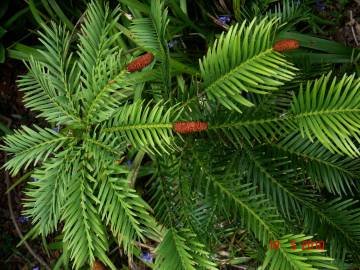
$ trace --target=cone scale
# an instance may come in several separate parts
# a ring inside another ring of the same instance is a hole
[[[184,134],[189,133],[201,131],[204,131],[208,129],[208,123],[206,122],[177,122],[173,124],[173,128],[175,132]]]
[[[281,40],[276,42],[273,46],[273,50],[279,52],[285,52],[287,51],[296,49],[300,47],[300,43],[298,40],[292,39],[284,39],[286,40]]]
[[[138,57],[127,65],[127,70],[132,73],[133,72],[139,71],[141,70],[152,62],[154,58],[154,55],[151,53],[146,53]]]

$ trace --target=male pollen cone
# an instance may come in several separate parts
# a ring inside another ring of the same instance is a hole
[[[106,270],[105,266],[99,261],[97,259],[93,264],[92,270]]]
[[[208,123],[206,122],[178,122],[174,123],[173,127],[176,133],[190,133],[198,131],[203,131],[208,129]]]
[[[154,55],[153,54],[148,52],[138,57],[127,65],[127,69],[129,72],[133,72],[138,71],[142,69],[148,65],[153,61],[154,57]]]
[[[300,43],[298,40],[290,39],[284,39],[286,40],[281,40],[276,42],[273,46],[273,50],[279,52],[284,52],[290,50],[296,49],[300,47]]]

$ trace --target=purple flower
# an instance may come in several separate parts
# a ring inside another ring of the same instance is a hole
[[[40,270],[40,267],[39,266],[35,266],[31,269],[34,270]]]
[[[132,165],[132,160],[127,160],[127,164],[130,168]]]
[[[26,216],[22,216],[22,215],[18,217],[18,221],[23,224],[28,222],[29,220],[30,219]]]
[[[149,263],[153,263],[153,258],[149,252],[142,252],[142,255],[140,257],[143,261]]]
[[[226,24],[230,22],[231,20],[231,16],[229,15],[221,15],[223,16],[218,16],[218,22],[220,22],[222,24]]]
[[[173,39],[169,41],[168,44],[168,48],[172,48],[176,45],[177,45],[179,41],[175,39]]]
[[[325,11],[326,7],[326,5],[320,0],[316,0],[316,9],[321,12],[324,11]]]
[[[59,133],[60,129],[60,126],[58,126],[53,128],[52,129],[52,130],[58,133]]]

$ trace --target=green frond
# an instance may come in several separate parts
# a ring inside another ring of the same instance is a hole
[[[164,96],[170,97],[171,85],[170,62],[170,58],[169,49],[167,45],[167,28],[169,21],[167,8],[164,7],[164,1],[159,0],[151,1],[150,14],[150,18],[137,18],[133,20],[130,29],[131,34],[127,34],[132,40],[145,50],[154,54],[161,63],[161,69],[162,75],[159,82],[163,84],[163,88],[162,91]]]
[[[130,30],[133,35],[134,39],[134,41],[146,50],[151,52],[154,53],[158,53],[160,50],[160,44],[157,37],[157,33],[151,18],[137,18],[132,21],[132,25],[130,26]]]
[[[266,94],[276,90],[287,81],[293,79],[295,74],[292,72],[296,70],[291,63],[285,60],[284,56],[272,50],[275,20],[269,20],[265,19],[259,22],[255,18],[249,25],[245,20],[241,25],[237,24],[231,27],[225,36],[224,32],[215,42],[212,48],[208,50],[207,54],[200,63],[201,74],[204,81],[205,92],[210,100],[216,100],[229,110],[234,110],[241,112],[240,105],[249,107],[254,105],[242,95],[246,92],[261,94]]]
[[[203,269],[216,270],[216,264],[213,263],[209,257],[209,253],[204,250],[205,246],[198,242],[194,233],[187,229],[177,230],[172,228],[167,231],[161,244],[157,247],[156,251],[157,257],[154,269],[159,270],[166,270],[170,269],[175,270],[188,270]]]
[[[299,94],[295,97],[292,104],[291,113],[294,114],[294,120],[298,126],[303,137],[307,136],[313,143],[314,137],[319,140],[322,144],[332,152],[348,155],[354,157],[360,154],[358,147],[354,142],[359,142],[360,124],[360,98],[358,94],[360,87],[360,80],[356,79],[354,75],[345,75],[339,80],[335,78],[330,82],[331,73],[313,82],[308,82],[305,89],[301,86]]]
[[[313,201],[313,192],[311,192],[311,187],[303,185],[303,179],[297,178],[299,171],[286,165],[291,161],[285,156],[279,156],[275,157],[269,156],[268,152],[260,147],[251,149],[246,146],[242,149],[243,156],[239,162],[242,171],[246,172],[246,176],[247,181],[259,187],[259,191],[266,194],[283,214],[289,218],[301,216],[302,211],[302,207],[306,201],[307,204]]]
[[[92,178],[91,173],[86,167],[85,161],[80,161],[76,160],[73,165],[72,178],[69,182],[68,188],[66,194],[66,202],[64,206],[62,217],[64,224],[63,230],[64,236],[63,240],[69,251],[75,269],[79,269],[85,265],[92,265],[96,258],[107,264],[112,269],[116,269],[107,256],[108,245],[106,229],[101,220],[95,206],[98,201],[94,195],[94,191],[89,181]]]
[[[168,150],[174,149],[175,146],[173,141],[172,126],[172,112],[175,107],[171,107],[164,112],[166,108],[164,103],[160,101],[151,108],[150,103],[144,106],[144,101],[139,101],[130,105],[126,104],[109,120],[105,128],[102,129],[102,132],[109,133],[114,133],[120,136],[124,136],[127,140],[130,143],[136,147],[142,149],[146,152],[153,154],[155,152],[159,154],[164,153],[169,154]]]
[[[319,142],[312,142],[306,138],[303,138],[299,133],[295,132],[283,138],[276,144],[271,144],[269,146],[277,149],[284,154],[286,153],[292,156],[296,166],[302,167],[313,183],[320,189],[324,187],[330,192],[334,194],[345,195],[349,193],[353,194],[353,190],[356,189],[355,180],[358,176],[360,171],[360,161],[349,157],[345,157],[332,153]]]
[[[343,199],[340,197],[328,202],[323,202],[316,208],[313,207],[311,212],[310,209],[305,212],[304,221],[307,230],[311,233],[318,233],[330,246],[330,251],[336,259],[343,257],[343,254],[351,253],[355,261],[360,261],[360,209],[358,206],[358,201],[351,199]]]
[[[120,33],[112,33],[119,18],[119,8],[114,8],[111,13],[108,6],[100,1],[92,1],[88,6],[84,18],[79,35],[78,55],[79,59],[78,64],[82,73],[81,77],[81,81],[87,89],[83,91],[93,91],[92,86],[94,73],[93,73],[98,64],[108,56],[112,54],[119,49],[114,45]]]
[[[333,153],[346,154],[350,156],[356,156],[360,154],[354,141],[360,142],[358,127],[360,123],[358,120],[359,107],[358,109],[359,98],[356,98],[356,94],[360,86],[360,81],[354,79],[354,75],[345,75],[339,82],[335,77],[330,85],[329,81],[331,73],[313,82],[308,82],[305,92],[301,86],[298,96],[295,96],[289,111],[278,116],[266,117],[259,119],[242,121],[242,118],[237,120],[227,119],[221,123],[209,124],[209,131],[214,130],[214,131],[221,130],[230,140],[234,141],[239,134],[250,142],[249,138],[254,137],[261,143],[261,139],[274,138],[274,135],[284,133],[299,129],[303,137],[307,136],[314,143],[314,137]]]
[[[52,68],[49,69],[47,64],[38,61],[30,58],[28,67],[29,73],[20,77],[21,78],[17,81],[20,91],[24,92],[24,99],[25,107],[35,111],[40,111],[39,117],[43,117],[49,122],[57,124],[75,124],[80,125],[80,120],[78,112],[74,108],[70,95],[58,79],[53,80],[54,76],[50,73]]]
[[[299,23],[300,21],[304,21],[308,19],[308,11],[304,6],[297,3],[293,0],[284,0],[276,4],[274,8],[274,9],[267,12],[267,16],[270,18],[279,18],[279,24],[284,24],[279,27],[285,28],[288,28],[293,25]]]
[[[95,132],[92,136],[84,136],[84,147],[87,153],[88,153],[88,157],[92,159],[98,164],[102,161],[106,162],[110,160],[111,161],[118,160],[123,156],[126,145],[124,141],[123,141],[121,137],[115,136],[115,134],[109,133],[103,134],[105,133]]]
[[[154,210],[154,214],[158,221],[166,226],[171,227],[175,226],[176,223],[179,218],[180,214],[179,216],[178,192],[179,194],[178,187],[176,182],[176,178],[163,175],[158,173],[156,181],[152,182],[149,190],[151,197],[149,202],[152,206]]]
[[[51,22],[50,26],[42,25],[43,32],[39,32],[40,37],[39,39],[45,48],[38,52],[46,59],[41,63],[45,64],[47,69],[48,69],[47,76],[56,90],[56,94],[63,97],[62,103],[66,103],[73,114],[79,117],[79,106],[77,106],[77,101],[74,95],[78,90],[80,85],[79,83],[79,79],[76,73],[77,72],[72,63],[74,59],[70,49],[71,36],[64,26],[58,26],[53,22]]]
[[[126,180],[126,177],[122,178],[120,175],[128,172],[121,167],[116,168],[113,168],[108,172],[109,176],[105,179],[101,179],[99,190],[97,197],[99,202],[99,206],[98,211],[101,215],[102,219],[109,225],[114,236],[122,246],[124,248],[125,252],[131,255],[133,249],[134,241],[143,241],[150,230],[153,234],[157,235],[155,220],[150,216],[151,208],[137,195],[136,191],[130,188],[129,184]]]
[[[266,116],[259,116],[247,110],[246,114],[233,114],[219,113],[211,119],[208,128],[209,134],[213,132],[220,138],[224,138],[236,145],[242,145],[246,140],[249,144],[253,144],[253,139],[260,143],[265,142],[271,143],[273,141],[278,139],[281,135],[286,134],[297,128],[291,119],[285,117],[285,114],[277,116],[270,113]]]
[[[238,185],[234,186],[235,182],[231,183],[228,178],[226,182],[222,179],[209,176],[202,180],[203,190],[206,199],[212,201],[221,200],[223,208],[233,216],[239,216],[244,225],[248,230],[252,231],[260,242],[264,245],[269,242],[270,239],[276,239],[279,229],[277,225],[284,222],[280,217],[275,209],[265,197],[263,194],[256,193],[256,187],[252,187],[251,184]]]
[[[69,169],[65,160],[65,156],[64,155],[51,159],[46,161],[40,169],[36,169],[34,173],[30,176],[37,181],[29,182],[29,187],[25,192],[26,197],[24,200],[24,215],[31,217],[33,225],[39,228],[39,232],[43,235],[46,236],[56,230],[61,217],[62,209],[64,205],[66,197],[66,191],[69,181],[70,183]]]
[[[307,247],[303,248],[302,242],[314,238],[311,236],[305,236],[304,234],[300,234],[296,235],[290,234],[291,235],[286,235],[278,239],[279,243],[279,249],[268,249],[265,260],[263,264],[259,270],[263,270],[267,269],[272,270],[301,270],[330,269],[339,269],[334,265],[332,263],[333,259],[321,254],[324,253],[324,250],[318,249],[307,249]]]
[[[4,137],[4,141],[5,145],[0,148],[5,151],[13,155],[7,162],[4,167],[11,172],[12,175],[16,175],[24,165],[25,170],[32,162],[35,165],[46,160],[51,154],[55,154],[62,146],[75,141],[75,137],[66,136],[47,128],[43,129],[35,125],[33,130],[23,125],[21,129],[15,131],[13,135],[8,135]]]
[[[169,22],[167,15],[167,9],[164,9],[164,1],[155,0],[151,2],[151,7],[150,18],[136,18],[132,20],[132,24],[130,30],[136,43],[146,50],[153,53],[154,55],[161,56],[160,52],[165,48],[162,47],[166,44],[163,44],[166,39],[166,29]]]
[[[124,61],[121,56],[122,51],[120,51],[107,55],[104,60],[100,61],[94,68],[92,72],[92,77],[88,84],[89,89],[88,89],[83,92],[83,96],[85,100],[84,109],[85,121],[89,121],[91,123],[98,123],[108,119],[114,114],[123,100],[132,94],[133,90],[131,89],[132,83],[127,77],[127,73],[124,69]]]
[[[179,86],[179,89],[175,94],[174,98],[181,104],[178,108],[180,111],[180,109],[184,109],[182,115],[186,114],[187,120],[191,118],[193,110],[194,111],[198,110],[202,107],[203,107],[206,102],[206,98],[199,96],[199,91],[198,86],[197,84],[192,82],[189,87],[185,83],[185,79],[181,76],[177,76],[177,82]]]
[[[196,232],[196,228],[192,226],[196,220],[195,213],[198,208],[194,204],[199,200],[199,195],[192,189],[190,176],[184,172],[188,169],[182,167],[183,162],[182,155],[174,155],[167,156],[162,159],[158,159],[158,169],[154,177],[154,181],[150,183],[150,190],[151,198],[149,202],[153,207],[156,218],[163,224],[168,227],[177,227],[179,220],[185,226]]]

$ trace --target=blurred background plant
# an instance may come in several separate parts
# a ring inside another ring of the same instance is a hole
[[[67,0],[63,1],[49,0],[2,0],[0,4],[0,63],[4,63],[7,56],[8,58],[21,60],[27,59],[30,54],[37,54],[36,47],[37,42],[36,33],[41,23],[47,24],[51,21],[64,24],[69,29],[73,29],[74,25],[73,22],[75,17],[76,19],[80,18],[86,4],[86,1],[79,1]]]

